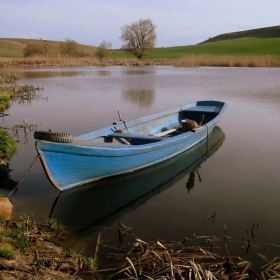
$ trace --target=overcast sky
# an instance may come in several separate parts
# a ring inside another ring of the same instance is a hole
[[[150,19],[156,25],[157,41],[157,47],[193,45],[220,34],[237,31],[280,25],[280,0],[0,0],[0,38],[25,38],[63,41],[67,38],[88,45],[99,46],[103,39],[112,43],[112,48],[120,48],[122,43],[119,38],[121,34],[121,27],[141,19]]]

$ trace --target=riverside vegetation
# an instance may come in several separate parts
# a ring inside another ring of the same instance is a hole
[[[0,279],[29,279],[38,280],[51,279],[55,280],[70,279],[77,280],[82,278],[78,275],[85,271],[94,271],[96,260],[90,257],[85,256],[82,252],[74,249],[66,250],[55,244],[55,240],[62,238],[65,230],[63,226],[59,225],[55,219],[48,219],[44,225],[40,225],[27,216],[21,216],[16,220],[6,221],[0,217]]]
[[[49,41],[41,40],[15,39],[0,39],[0,67],[35,66],[92,66],[129,65],[167,65],[191,67],[201,66],[256,67],[280,67],[280,26],[223,34],[212,38],[196,45],[170,47],[165,47],[148,49],[142,59],[138,60],[130,54],[121,49],[109,49],[105,52],[100,52],[100,48],[104,48],[104,43],[98,47],[83,45],[68,39],[64,42]],[[106,53],[106,56],[100,55]]]
[[[48,219],[45,225],[39,225],[28,216],[23,216],[10,220],[10,217],[2,217],[0,214],[0,279],[32,279],[37,280],[52,279],[56,280],[67,279],[82,279],[77,275],[85,271],[94,271],[95,267],[96,259],[84,255],[83,252],[75,249],[66,250],[56,245],[54,241],[62,238],[65,231],[64,227],[58,224],[55,219]],[[19,183],[11,179],[9,175],[10,171],[8,163],[7,163],[16,151],[17,143],[8,131],[12,130],[16,136],[20,128],[26,133],[35,126],[24,122],[23,125],[14,124],[13,128],[4,127],[0,127],[0,183],[1,189],[12,189],[11,193],[17,188]],[[28,102],[39,97],[39,93],[43,88],[27,85],[20,86],[15,83],[19,78],[15,75],[9,75],[0,76],[0,117],[9,116],[3,112],[9,107],[11,100],[22,103]],[[6,209],[8,199],[0,191],[0,204],[1,208]]]
[[[18,76],[9,74],[7,75],[0,75],[0,117],[4,117],[8,114],[3,113],[10,105],[11,100],[21,103],[27,103],[33,99],[38,98],[38,93],[43,89],[39,87],[35,87],[31,85],[17,85],[16,82],[19,78]],[[16,142],[10,135],[7,131],[12,129],[16,134],[18,127],[20,126],[16,125],[12,128],[0,127],[0,158],[3,165],[3,158],[9,160],[16,150],[17,144]],[[25,122],[21,127],[26,130],[31,127]]]

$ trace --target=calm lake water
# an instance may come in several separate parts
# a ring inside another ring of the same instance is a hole
[[[280,248],[267,244],[280,245],[280,173],[279,169],[280,155],[280,68],[213,68],[137,67],[85,67],[80,68],[8,69],[1,69],[0,73],[17,73],[21,78],[18,84],[30,84],[43,87],[42,97],[25,104],[15,103],[6,111],[10,115],[0,120],[0,126],[11,126],[16,120],[19,124],[26,120],[33,123],[34,117],[38,124],[38,130],[49,130],[68,132],[77,135],[109,125],[118,119],[118,109],[124,118],[128,120],[174,107],[196,100],[220,100],[228,103],[228,109],[208,143],[203,143],[195,149],[160,165],[134,173],[103,180],[82,188],[60,194],[48,181],[38,160],[16,193],[11,197],[14,207],[14,215],[30,214],[39,222],[44,222],[50,215],[66,225],[69,232],[66,239],[59,242],[64,246],[81,249],[93,256],[98,233],[102,231],[102,239],[107,240],[113,246],[117,246],[119,222],[131,227],[137,236],[146,242],[157,239],[183,241],[183,235],[191,239],[188,244],[210,247],[203,240],[194,237],[201,235],[214,235],[222,240],[215,242],[218,248],[213,250],[224,255],[224,244],[227,244],[231,255],[238,255],[253,262],[256,267],[264,264],[256,253],[260,253],[271,259],[280,255]],[[11,176],[14,180],[20,180],[36,156],[32,132],[27,138],[21,132],[19,138],[20,142],[17,153],[10,162]],[[106,250],[100,248],[100,260],[106,254]],[[246,254],[248,239],[252,245]],[[227,229],[226,235],[232,238],[224,239],[225,225]],[[215,213],[215,219],[208,217]]]

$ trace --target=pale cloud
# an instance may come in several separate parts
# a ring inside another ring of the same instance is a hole
[[[42,36],[39,34],[32,33],[30,34],[22,34],[16,33],[13,37],[13,38],[17,38],[32,39],[44,39],[43,36]]]

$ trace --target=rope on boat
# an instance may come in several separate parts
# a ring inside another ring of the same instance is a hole
[[[36,161],[40,156],[38,153],[30,166],[22,178],[17,184],[14,188],[9,194],[7,197],[9,198],[15,191],[20,185],[24,180],[28,174],[35,163]]]
[[[207,130],[207,135],[206,148],[206,155],[208,152],[208,146],[209,134],[208,127],[205,123],[204,125],[206,126]]]

